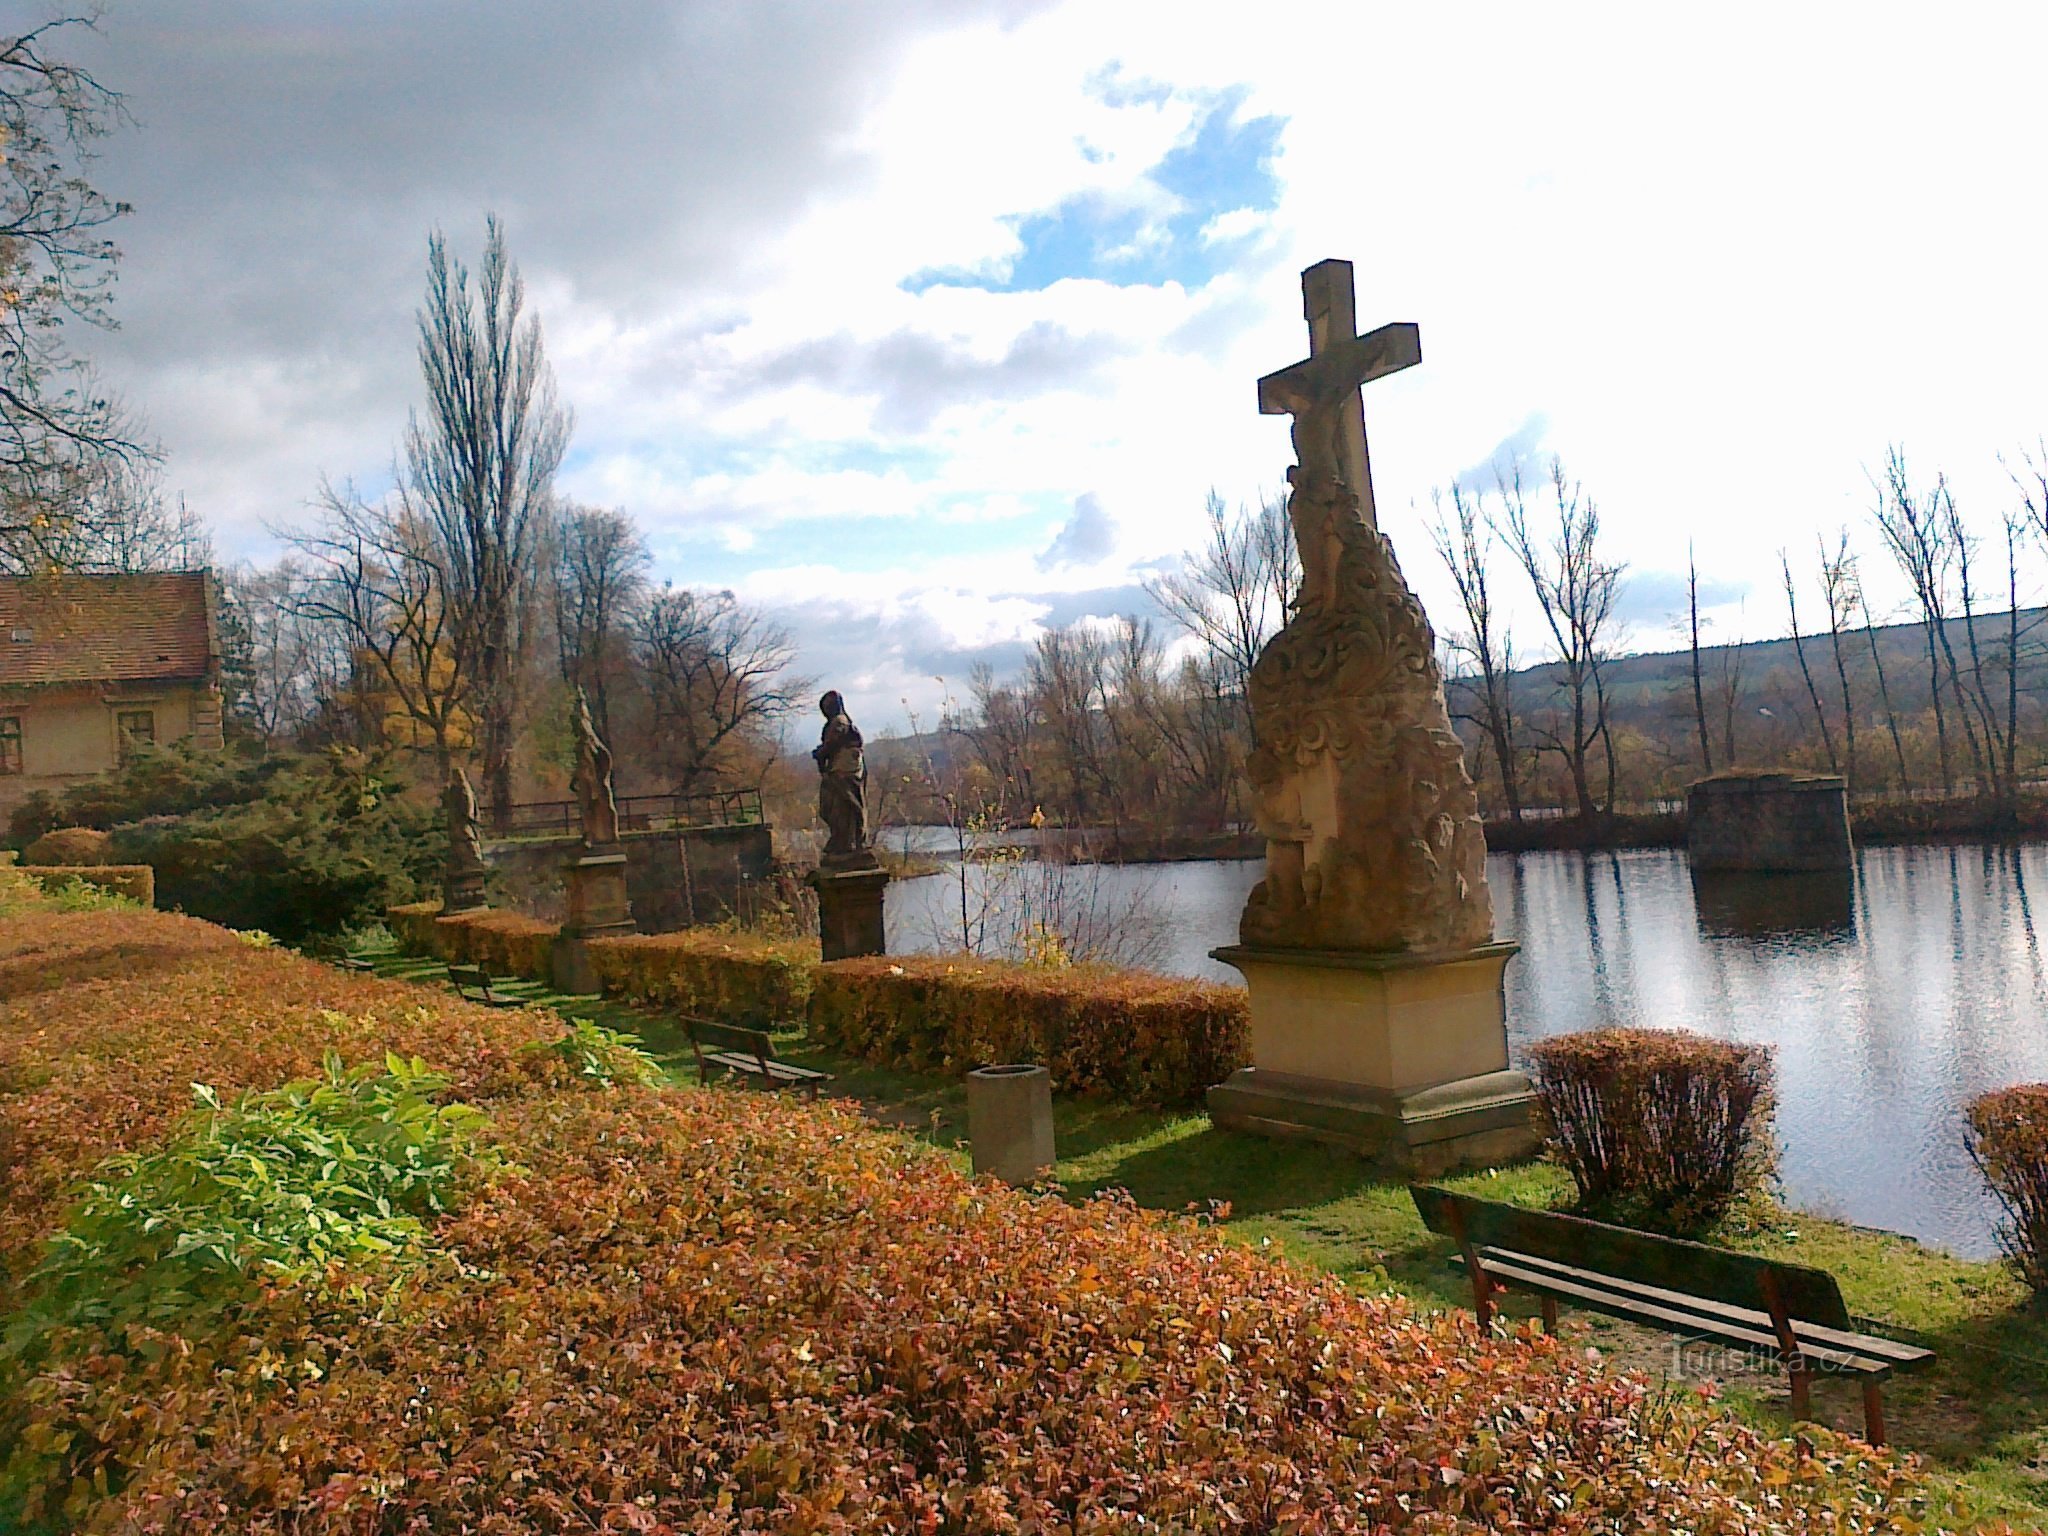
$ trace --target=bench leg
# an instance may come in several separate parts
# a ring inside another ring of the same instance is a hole
[[[1792,1416],[1796,1420],[1810,1420],[1810,1373],[1803,1366],[1795,1365],[1788,1369],[1790,1387]]]
[[[1866,1423],[1866,1439],[1874,1448],[1886,1445],[1886,1429],[1881,1392],[1881,1384],[1876,1378],[1864,1381],[1862,1390]]]
[[[1541,1316],[1546,1333],[1556,1336],[1559,1326],[1559,1308],[1555,1298],[1546,1296],[1541,1299]]]

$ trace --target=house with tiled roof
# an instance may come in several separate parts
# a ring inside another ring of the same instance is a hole
[[[219,749],[222,743],[221,667],[212,577],[205,570],[158,573],[0,577],[0,812],[39,789],[57,789],[115,768],[133,743],[191,740],[203,748]]]

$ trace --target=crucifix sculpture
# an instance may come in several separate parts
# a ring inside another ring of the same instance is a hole
[[[1357,334],[1352,263],[1331,258],[1303,272],[1304,309],[1310,332],[1310,357],[1258,380],[1258,397],[1261,414],[1291,414],[1297,463],[1287,474],[1297,493],[1290,505],[1304,511],[1343,502],[1338,486],[1356,499],[1358,515],[1369,529],[1378,529],[1360,395],[1363,384],[1421,362],[1418,325],[1408,322],[1391,323],[1362,336]],[[1339,544],[1333,528],[1304,526],[1297,511],[1294,529],[1302,561],[1304,592],[1326,600],[1331,593]]]

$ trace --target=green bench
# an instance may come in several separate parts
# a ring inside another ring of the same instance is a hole
[[[1409,1190],[1427,1228],[1457,1243],[1482,1327],[1491,1323],[1497,1291],[1520,1291],[1539,1297],[1546,1328],[1555,1331],[1560,1301],[1688,1339],[1711,1342],[1774,1360],[1788,1372],[1794,1418],[1810,1418],[1810,1380],[1814,1373],[1860,1377],[1869,1443],[1884,1445],[1886,1433],[1880,1387],[1894,1374],[1923,1370],[1934,1363],[1934,1352],[1855,1330],[1836,1280],[1826,1272],[1570,1216],[1481,1200],[1432,1186],[1412,1185]]]
[[[701,1083],[708,1083],[714,1068],[772,1089],[799,1089],[815,1101],[822,1086],[834,1080],[831,1074],[778,1060],[768,1033],[690,1016],[684,1017]]]
[[[495,990],[490,973],[481,966],[461,966],[451,962],[447,967],[448,978],[465,1000],[477,1001],[492,1007],[521,1007],[521,1001]]]

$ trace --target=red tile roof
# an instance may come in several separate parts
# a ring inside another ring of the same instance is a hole
[[[0,578],[0,689],[61,683],[148,681],[205,678],[215,667],[206,571],[120,575],[67,575]]]

